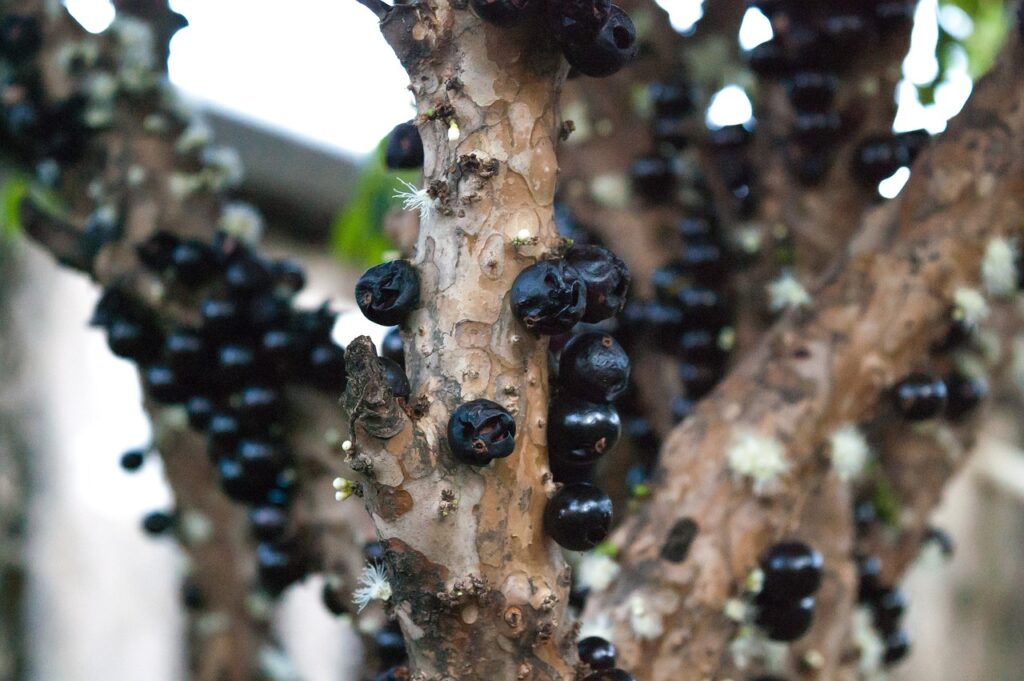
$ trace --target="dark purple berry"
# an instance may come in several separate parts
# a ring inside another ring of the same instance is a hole
[[[284,409],[284,398],[278,389],[263,385],[251,385],[239,390],[232,402],[236,412],[243,421],[257,423],[273,421],[280,417]]]
[[[917,3],[912,0],[883,0],[875,4],[874,11],[875,23],[879,30],[884,34],[906,31],[910,29],[913,23],[913,18]]]
[[[795,601],[766,601],[759,604],[757,617],[755,621],[765,632],[768,638],[775,641],[788,642],[796,640],[803,636],[810,629],[813,619],[815,601],[814,597],[809,596]]]
[[[276,282],[275,289],[279,294],[288,296],[296,294],[306,287],[306,274],[302,265],[295,261],[286,259],[276,261],[271,264],[271,269]]]
[[[857,558],[856,564],[858,573],[858,602],[864,604],[876,601],[884,591],[881,581],[881,572],[882,568],[880,559],[876,556],[862,556]]]
[[[121,455],[120,462],[121,468],[129,472],[133,472],[137,471],[143,466],[145,459],[145,452],[142,450],[130,450]]]
[[[191,579],[186,579],[182,586],[181,596],[182,604],[188,611],[196,611],[202,609],[205,605],[206,601],[205,596],[201,587],[198,583]]]
[[[906,420],[917,421],[925,420],[937,417],[943,410],[947,404],[948,391],[945,382],[934,376],[923,373],[912,373],[895,386],[893,393],[897,409]]]
[[[628,14],[616,5],[610,5],[605,20],[592,40],[560,41],[566,59],[578,72],[591,77],[607,77],[617,72],[634,59],[638,49],[636,29]]]
[[[453,456],[458,460],[471,466],[485,466],[495,459],[507,457],[513,453],[515,446],[516,424],[510,413],[500,405],[492,401],[483,398],[460,404],[452,413],[447,426],[447,437]]]
[[[217,379],[223,387],[229,388],[236,387],[254,377],[258,370],[256,353],[253,348],[247,345],[231,343],[220,347],[216,354],[216,361]]]
[[[179,243],[179,238],[173,234],[165,231],[157,231],[146,240],[136,245],[136,254],[144,266],[152,271],[159,273],[169,268],[173,262],[173,254]]]
[[[345,365],[345,353],[344,348],[331,342],[325,342],[316,345],[309,350],[305,372],[306,380],[321,390],[343,392],[347,382],[347,377]]]
[[[609,17],[611,5],[610,0],[549,0],[545,5],[546,18],[551,31],[560,44],[579,43],[592,43]]]
[[[612,643],[600,637],[592,636],[581,640],[576,644],[581,662],[589,665],[592,670],[601,670],[614,668],[616,660],[616,648]]]
[[[838,112],[831,111],[826,113],[810,112],[801,112],[797,114],[791,132],[793,139],[800,144],[812,147],[820,147],[834,140],[842,128],[842,122]]]
[[[761,557],[760,566],[764,574],[764,582],[759,598],[775,601],[795,601],[815,593],[821,584],[823,567],[822,555],[808,545],[801,542],[782,542],[769,547]]]
[[[838,86],[838,78],[832,73],[817,71],[801,71],[794,74],[788,85],[788,93],[790,101],[794,107],[799,111],[826,113],[831,109]]]
[[[782,78],[792,70],[792,64],[777,40],[771,40],[755,46],[747,55],[747,62],[751,71],[761,77],[777,79]]]
[[[630,364],[627,354],[611,335],[594,332],[587,332],[576,336],[566,345],[561,354],[559,365],[559,386],[562,394],[594,402],[610,403],[624,393],[629,384]]]
[[[511,308],[516,317],[530,330],[540,335],[555,335],[567,332],[583,317],[587,306],[586,287],[578,271],[563,260],[544,260],[524,269],[513,282],[510,294]]]
[[[887,665],[893,665],[903,660],[908,654],[910,650],[910,639],[908,634],[905,630],[901,629],[890,633],[885,639],[885,649],[883,657],[883,662]]]
[[[408,657],[405,640],[397,621],[389,623],[374,633],[373,639],[379,663],[385,667],[391,667],[406,661]]]
[[[924,538],[924,542],[936,544],[945,558],[949,558],[953,556],[955,548],[954,540],[950,534],[941,528],[933,527],[929,527],[926,532]]]
[[[412,122],[398,124],[390,134],[385,151],[385,164],[387,168],[394,170],[407,169],[411,170],[422,168],[424,161],[424,150],[420,133],[417,127]]]
[[[509,26],[520,22],[536,8],[538,3],[533,0],[470,0],[470,4],[474,11],[484,20],[499,26]]]
[[[301,349],[299,340],[296,334],[286,329],[269,329],[263,335],[260,342],[259,353],[261,357],[280,368],[293,364],[299,359],[299,354]]]
[[[724,361],[727,353],[722,349],[719,343],[720,332],[716,329],[694,329],[682,332],[679,337],[678,348],[678,354],[681,359],[695,364],[716,365]]]
[[[15,63],[21,63],[29,60],[36,56],[42,46],[43,40],[42,30],[38,20],[33,16],[10,13],[0,17],[0,57]]]
[[[343,597],[342,592],[328,579],[324,584],[321,591],[321,599],[326,609],[334,616],[339,617],[349,613],[349,607],[347,602]]]
[[[306,573],[306,567],[294,548],[277,543],[261,542],[257,547],[257,567],[260,580],[265,588],[272,594],[277,595],[284,591],[287,587],[303,578]]]
[[[241,311],[235,301],[228,299],[207,299],[200,304],[200,313],[202,320],[202,334],[212,339],[221,339],[232,336],[244,327],[245,320]]]
[[[581,321],[589,323],[596,323],[613,317],[619,313],[624,305],[631,280],[628,268],[622,260],[617,257],[609,250],[599,246],[582,245],[572,247],[565,255],[565,261],[577,271],[586,289],[586,308]]]
[[[671,403],[671,412],[673,423],[680,423],[690,416],[695,409],[695,405],[693,401],[682,396],[675,396]]]
[[[208,397],[201,395],[196,395],[189,398],[186,403],[186,411],[190,426],[196,430],[206,430],[210,422],[213,411],[213,403]]]
[[[380,325],[392,326],[402,324],[419,302],[420,290],[419,278],[415,267],[406,260],[394,260],[369,269],[357,282],[355,290],[356,301],[360,309],[369,320]]]
[[[385,335],[382,341],[380,351],[382,357],[389,359],[404,368],[405,364],[404,346],[399,327],[392,327]]]
[[[678,366],[678,374],[686,392],[686,397],[692,400],[698,400],[710,393],[722,378],[724,372],[719,364],[710,364],[683,362]]]
[[[671,159],[655,154],[640,157],[633,162],[630,168],[631,183],[634,193],[638,196],[652,203],[663,203],[670,202],[674,195],[676,187],[676,176]]]
[[[208,245],[198,240],[186,240],[177,244],[171,253],[170,266],[176,279],[183,284],[191,287],[198,286],[207,282],[217,273],[217,266],[214,254]]]
[[[549,456],[552,461],[573,465],[591,464],[613,448],[617,443],[621,433],[621,425],[618,413],[611,405],[593,403],[570,398],[562,398],[553,402],[549,410],[548,433]]]
[[[271,289],[275,283],[275,279],[269,265],[259,257],[247,254],[233,259],[228,264],[224,272],[224,281],[228,289],[234,297],[245,297]]]
[[[187,389],[173,369],[166,365],[158,364],[147,367],[143,370],[143,379],[148,395],[157,402],[167,404],[182,402],[187,398]]]
[[[166,512],[158,511],[154,511],[143,517],[142,526],[146,533],[152,536],[158,536],[163,534],[170,530],[174,524],[174,517]]]
[[[907,607],[906,597],[900,589],[895,587],[881,589],[876,595],[871,604],[873,608],[875,627],[884,634],[892,632],[899,626]]]
[[[164,346],[164,356],[169,365],[179,374],[185,376],[193,376],[207,369],[209,356],[206,344],[200,334],[187,328],[181,328],[174,331],[167,336]]]
[[[909,166],[913,164],[917,157],[929,143],[931,139],[930,133],[924,129],[919,129],[900,133],[895,135],[896,156],[902,165]]]
[[[563,486],[547,503],[544,513],[544,525],[546,533],[558,544],[564,548],[575,551],[584,551],[592,549],[607,537],[611,525],[612,515],[612,503],[609,497],[600,489],[594,485],[586,483],[573,483]]]
[[[282,538],[287,531],[289,522],[287,513],[280,508],[272,506],[257,506],[249,511],[249,520],[255,537],[261,541],[276,541]]]
[[[656,118],[680,118],[690,115],[694,110],[694,98],[692,86],[683,81],[660,81],[649,84],[648,93],[651,101],[653,113]]]
[[[852,170],[854,178],[860,182],[865,188],[875,190],[880,182],[894,174],[902,165],[896,145],[891,135],[865,138],[854,151]]]
[[[404,369],[394,361],[382,357],[379,360],[384,371],[386,381],[392,393],[397,397],[408,399],[411,393],[411,388],[409,380],[405,373]]]
[[[241,440],[237,446],[236,453],[236,458],[242,465],[248,477],[255,481],[266,481],[271,484],[283,469],[287,462],[286,454],[279,446],[271,442],[259,440]]]
[[[139,362],[146,362],[152,359],[159,353],[160,341],[160,332],[150,325],[136,320],[128,319],[119,319],[111,323],[107,330],[107,342],[112,353],[119,357]]]
[[[954,421],[962,418],[977,408],[988,394],[988,382],[981,376],[970,376],[963,374],[954,374],[946,379],[946,384],[948,391],[948,399],[946,407],[946,416]]]
[[[237,416],[227,412],[215,412],[209,417],[207,429],[208,444],[215,455],[219,455],[234,450],[241,436],[242,426]]]

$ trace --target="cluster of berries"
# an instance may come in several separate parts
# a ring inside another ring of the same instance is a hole
[[[181,287],[184,296],[199,296],[200,325],[164,329],[152,313],[117,287],[108,288],[99,302],[91,323],[106,330],[109,347],[116,355],[138,363],[148,396],[157,403],[183,406],[191,427],[206,434],[207,448],[225,494],[249,506],[252,531],[259,543],[257,553],[261,583],[270,593],[278,593],[307,574],[307,562],[290,533],[288,510],[296,490],[291,456],[283,437],[288,414],[287,384],[300,384],[336,394],[345,388],[344,350],[330,339],[336,316],[325,306],[308,312],[294,308],[294,295],[305,286],[305,275],[297,263],[266,260],[236,239],[221,233],[210,243],[159,232],[136,246],[139,260],[168,286]],[[132,471],[143,464],[141,451],[122,456],[122,465]],[[147,530],[169,529],[170,524],[146,518]]]
[[[599,487],[578,479],[586,476],[600,458],[616,445],[621,431],[619,416],[611,403],[628,388],[630,365],[625,351],[611,335],[593,327],[614,317],[625,306],[630,280],[627,266],[608,249],[592,245],[573,245],[561,259],[543,260],[523,270],[514,281],[510,295],[512,311],[525,327],[538,334],[558,337],[563,344],[552,378],[555,388],[548,415],[549,462],[556,480],[566,482],[548,502],[545,512],[545,531],[563,548],[580,551],[592,549],[608,535],[612,516],[612,501]]]
[[[84,153],[88,136],[88,130],[84,118],[86,103],[81,95],[72,95],[60,102],[47,102],[44,96],[41,75],[38,70],[36,60],[43,43],[42,31],[38,19],[34,16],[11,13],[0,16],[0,66],[0,121],[0,148],[26,163],[37,163],[47,159],[62,163],[75,161]]]
[[[755,622],[771,640],[786,642],[793,641],[803,636],[812,624],[815,606],[815,593],[821,585],[823,569],[823,560],[821,554],[803,542],[789,541],[773,545],[761,556],[760,566],[763,576],[763,584],[755,599],[757,610]]]
[[[539,21],[545,26],[576,73],[593,77],[603,77],[611,75],[622,69],[636,56],[638,48],[636,29],[627,13],[607,0],[470,0],[471,7],[484,20],[500,26],[510,26],[527,22]]]
[[[916,2],[883,0],[856,5],[830,4],[817,8],[808,8],[786,0],[754,0],[751,4],[763,12],[773,23],[774,38],[756,47],[747,55],[750,67],[758,76],[782,82],[794,111],[790,136],[794,144],[790,152],[793,175],[803,184],[813,186],[823,181],[833,161],[836,140],[840,138],[847,122],[835,105],[840,73],[856,61],[850,55],[863,54],[873,35],[883,40],[888,36],[909,30]],[[899,135],[874,136],[863,141],[854,154],[852,171],[855,178],[871,190],[901,167],[910,165],[930,136],[921,130]]]
[[[907,603],[904,594],[898,587],[884,586],[881,581],[881,563],[877,556],[863,556],[857,558],[858,580],[858,602],[870,608],[872,615],[872,620],[884,643],[883,663],[887,665],[892,665],[904,659],[909,652],[910,646],[910,637],[901,624]]]

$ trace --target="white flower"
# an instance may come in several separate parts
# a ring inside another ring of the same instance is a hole
[[[223,209],[218,225],[221,230],[249,244],[255,244],[260,240],[264,227],[263,217],[258,210],[250,204],[242,202],[234,202],[226,205]]]
[[[428,220],[434,216],[438,207],[437,200],[430,196],[427,189],[419,189],[414,185],[404,180],[399,180],[405,189],[397,189],[394,198],[403,200],[403,208],[408,211],[416,211],[419,213],[421,220]]]
[[[854,612],[853,636],[854,643],[860,652],[859,663],[859,670],[863,678],[868,679],[876,678],[880,674],[885,645],[875,629],[873,623],[873,616],[869,608],[860,607]]]
[[[213,135],[212,131],[205,121],[197,118],[192,120],[179,137],[175,144],[176,151],[183,154],[195,151],[201,149],[206,146],[211,142]]]
[[[244,176],[244,168],[239,153],[235,149],[227,147],[208,147],[203,150],[202,159],[207,177],[209,187],[214,190],[218,190],[237,187],[241,182]]]
[[[383,565],[375,563],[365,567],[359,579],[360,588],[356,589],[353,594],[353,601],[358,607],[359,612],[365,609],[370,602],[374,600],[388,601],[392,596],[393,592]]]
[[[143,184],[146,180],[147,174],[145,167],[137,164],[133,164],[128,169],[126,175],[126,180],[130,186],[137,187]]]
[[[634,594],[629,602],[630,616],[630,625],[635,635],[642,640],[653,640],[662,634],[664,630],[661,614],[651,608],[644,597],[639,594]]]
[[[789,272],[784,272],[779,278],[767,285],[770,309],[774,312],[779,312],[789,309],[794,309],[810,305],[811,297],[802,284]]]
[[[590,192],[593,199],[603,206],[615,208],[622,208],[627,206],[629,202],[630,191],[629,184],[624,176],[619,174],[602,174],[593,178],[590,183]]]
[[[173,173],[168,180],[169,191],[175,199],[180,200],[184,199],[199,189],[203,185],[203,180],[201,176],[193,175],[182,173]]]
[[[338,477],[333,480],[332,485],[336,491],[335,492],[335,499],[338,501],[344,501],[351,497],[356,491],[356,483],[348,479],[342,477]]]
[[[838,476],[843,480],[848,480],[856,478],[862,473],[870,455],[870,448],[864,436],[855,425],[846,425],[833,432],[830,437],[830,450],[832,464]]]
[[[117,37],[121,53],[121,61],[123,65],[152,69],[155,63],[155,54],[154,49],[155,43],[154,34],[150,25],[143,21],[126,16],[120,16],[111,24],[110,29]]]
[[[785,458],[785,449],[777,439],[750,432],[740,432],[735,435],[727,453],[728,465],[735,474],[750,477],[753,481],[753,488],[755,495],[770,492],[778,476],[785,472],[790,467]]]
[[[592,619],[582,622],[577,638],[577,640],[595,636],[609,641],[613,640],[614,628],[609,614],[601,614]]]
[[[985,320],[989,314],[989,307],[982,293],[975,288],[961,287],[954,292],[953,299],[954,308],[953,316],[956,321],[961,321],[967,327],[975,327]]]
[[[993,238],[988,244],[982,262],[981,269],[982,279],[987,293],[998,296],[1008,296],[1016,290],[1018,279],[1018,274],[1016,262],[1018,251],[1016,244],[1004,238]]]
[[[748,225],[739,229],[736,233],[735,238],[735,242],[741,251],[748,255],[755,255],[761,250],[763,243],[763,229],[758,225]]]
[[[85,93],[93,103],[110,105],[117,93],[118,84],[116,79],[108,73],[102,72],[96,72],[89,77],[84,86]]]
[[[448,131],[447,136],[449,141],[456,141],[460,139],[461,133],[459,127],[454,120],[450,122]]]
[[[181,526],[183,535],[188,543],[193,544],[204,543],[212,537],[213,531],[213,525],[209,517],[198,511],[190,509],[184,512],[181,517]]]
[[[605,591],[617,577],[621,570],[619,564],[612,558],[602,553],[591,552],[583,556],[577,569],[577,573],[579,585],[588,589],[593,593],[599,593]]]
[[[731,620],[741,623],[747,620],[749,607],[744,601],[734,598],[727,601],[724,608],[724,614]]]

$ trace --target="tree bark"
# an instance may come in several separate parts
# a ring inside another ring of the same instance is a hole
[[[511,314],[507,294],[519,271],[560,248],[553,221],[559,127],[557,97],[566,72],[558,52],[538,42],[528,27],[509,30],[487,26],[456,2],[443,1],[393,7],[381,28],[410,74],[426,153],[425,180],[438,208],[422,216],[414,261],[421,281],[421,304],[403,328],[407,370],[414,389],[411,408],[403,410],[383,384],[367,339],[356,340],[347,350],[350,380],[346,398],[358,451],[373,467],[365,477],[365,501],[387,549],[394,608],[405,632],[413,669],[425,679],[566,679],[572,677],[576,651],[566,607],[569,574],[558,548],[543,535],[542,515],[551,484],[547,470],[545,425],[548,401],[547,342],[529,334]],[[444,442],[449,415],[461,402],[488,397],[506,407],[516,417],[516,452],[481,469],[454,462]]]

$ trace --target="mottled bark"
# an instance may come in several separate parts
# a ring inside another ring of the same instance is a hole
[[[829,472],[819,453],[825,437],[839,425],[864,421],[876,408],[888,388],[922,360],[931,342],[946,331],[951,294],[957,286],[977,286],[983,249],[988,239],[1017,233],[1024,168],[1013,150],[1024,138],[1019,72],[1013,66],[1020,58],[1020,45],[1012,44],[991,74],[980,82],[964,114],[954,121],[943,139],[919,161],[892,221],[884,225],[884,248],[850,256],[839,273],[821,284],[811,310],[785,318],[666,444],[661,480],[652,503],[616,536],[623,551],[622,578],[611,591],[588,605],[588,613],[610,613],[625,666],[646,679],[702,678],[716,674],[735,626],[723,614],[723,606],[755,564],[765,545],[791,533],[816,478]],[[752,495],[749,482],[731,472],[725,460],[734,437],[745,430],[783,445],[788,467],[770,496]],[[672,565],[658,556],[671,527],[684,517],[694,519],[701,529],[684,562]],[[644,641],[630,628],[630,604],[640,598],[663,619],[663,632]]]
[[[568,571],[557,547],[543,535],[542,514],[551,486],[547,472],[545,424],[548,400],[546,341],[530,334],[510,313],[507,294],[517,273],[540,258],[554,255],[560,244],[553,223],[558,128],[557,96],[565,71],[558,54],[529,29],[503,30],[488,26],[454,2],[443,0],[414,6],[396,5],[381,26],[411,77],[426,154],[425,185],[437,199],[437,210],[422,217],[414,260],[421,282],[421,304],[405,325],[406,364],[414,392],[409,405],[399,405],[384,385],[367,340],[354,341],[348,352],[350,380],[347,398],[358,455],[373,467],[363,471],[365,500],[381,538],[385,541],[395,609],[406,635],[413,668],[427,678],[488,679],[571,679],[575,653],[566,606]],[[516,452],[481,469],[454,462],[445,438],[449,415],[461,402],[488,397],[506,407],[516,417]],[[524,246],[513,242],[522,230],[527,236]]]

